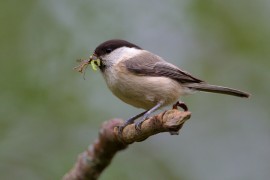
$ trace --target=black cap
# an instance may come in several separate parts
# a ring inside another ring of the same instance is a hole
[[[111,39],[113,40],[109,40],[102,43],[96,48],[94,53],[98,56],[98,57],[103,55],[108,54],[116,49],[123,47],[128,47],[132,48],[141,49],[140,47],[127,41],[119,39]]]

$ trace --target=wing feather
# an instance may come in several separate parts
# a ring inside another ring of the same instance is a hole
[[[181,70],[177,67],[165,61],[160,57],[153,54],[147,51],[146,51],[142,54],[134,57],[124,62],[126,66],[127,70],[128,70],[138,75],[147,76],[161,76],[170,78],[175,80],[181,83],[202,83],[203,81],[182,70]],[[147,59],[144,58],[147,57]]]

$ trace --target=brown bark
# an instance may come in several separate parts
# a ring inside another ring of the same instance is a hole
[[[190,118],[191,113],[187,111],[181,111],[173,109],[161,113],[148,119],[142,124],[140,132],[136,131],[134,124],[129,125],[124,128],[121,141],[118,136],[118,131],[117,126],[123,123],[123,120],[115,119],[104,122],[99,132],[99,136],[93,144],[89,146],[87,150],[80,154],[74,166],[63,178],[63,180],[95,180],[99,177],[102,172],[110,163],[112,159],[117,152],[127,148],[128,145],[137,142],[142,141],[155,134],[163,132],[169,132],[173,135],[174,134],[178,134],[178,132],[181,128],[184,122]]]

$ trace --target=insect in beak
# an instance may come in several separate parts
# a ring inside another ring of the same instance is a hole
[[[77,66],[73,68],[75,70],[81,73],[83,73],[83,77],[85,77],[85,71],[89,64],[91,64],[93,70],[96,71],[97,69],[97,67],[101,66],[101,63],[100,58],[99,60],[96,54],[94,54],[90,56],[89,59],[81,60],[83,59],[79,59],[76,61],[81,63]]]

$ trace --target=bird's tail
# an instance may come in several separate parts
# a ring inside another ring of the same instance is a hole
[[[216,93],[225,94],[235,96],[247,98],[251,95],[250,94],[242,91],[226,87],[214,85],[212,85],[204,83],[194,83],[192,84],[187,84],[187,88],[188,87],[192,89],[202,91]]]

